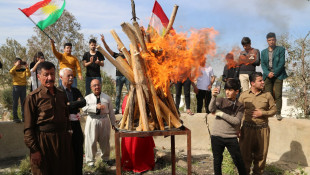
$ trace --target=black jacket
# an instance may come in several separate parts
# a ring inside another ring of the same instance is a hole
[[[69,98],[68,100],[70,104],[69,107],[69,114],[76,114],[80,112],[79,108],[81,108],[85,106],[86,105],[86,101],[79,90],[77,88],[71,87],[71,89],[73,97],[73,101],[69,101]],[[59,88],[65,92],[66,92],[66,91],[63,86],[59,86],[61,87],[57,87]]]

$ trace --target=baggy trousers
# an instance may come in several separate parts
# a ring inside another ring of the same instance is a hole
[[[241,136],[239,141],[240,147],[241,152],[245,166],[247,175],[250,174],[250,169],[253,162],[254,167],[253,168],[253,175],[262,175],[266,164],[266,160],[268,151],[270,135],[270,130],[269,126],[260,129],[248,127],[243,126],[241,129]]]
[[[265,91],[271,93],[275,100],[277,109],[277,113],[275,114],[281,114],[282,104],[282,94],[283,80],[281,80],[275,77],[270,79],[270,78],[267,77],[265,80]]]
[[[85,132],[85,151],[86,163],[90,163],[95,161],[95,157],[97,152],[97,142],[98,142],[102,153],[101,157],[103,161],[107,161],[109,160],[110,152],[110,141],[109,143],[110,137],[111,127],[109,118],[108,117],[98,118],[93,118],[89,116],[88,116],[86,121],[84,134]]]

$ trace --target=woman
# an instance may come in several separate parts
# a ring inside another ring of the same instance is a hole
[[[37,73],[37,68],[38,64],[45,61],[45,59],[43,53],[40,51],[38,52],[34,55],[33,62],[30,63],[31,80],[31,91],[33,91],[38,88],[41,84],[39,80],[38,82]]]

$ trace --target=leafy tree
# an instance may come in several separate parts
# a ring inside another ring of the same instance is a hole
[[[108,95],[112,98],[114,98],[116,93],[115,86],[115,84],[113,80],[110,76],[108,76],[106,72],[102,71],[101,70],[102,80],[102,92],[106,93]]]
[[[9,73],[9,71],[14,65],[15,58],[18,57],[25,61],[29,61],[28,60],[26,56],[26,48],[19,43],[15,39],[7,38],[6,40],[6,44],[3,44],[0,48],[0,58],[1,62],[3,65],[2,69],[0,69],[0,82],[2,87],[4,87],[8,85],[11,85],[12,81],[12,77]]]
[[[310,57],[310,38],[309,40],[310,30],[303,38],[299,38],[293,42],[289,41],[289,37],[288,34],[282,35],[278,41],[279,44],[285,47],[288,53],[287,62],[287,73],[290,75],[287,81],[290,87],[288,90],[288,94],[293,101],[295,106],[302,109],[302,114],[300,115],[306,117],[304,118],[309,118],[309,101],[310,77],[309,79],[310,73],[310,66],[309,62],[310,60],[309,55]]]
[[[84,52],[88,50],[88,42],[84,41],[84,35],[80,32],[81,28],[81,24],[77,22],[75,17],[69,12],[65,10],[62,15],[58,20],[58,21],[44,30],[55,42],[55,47],[59,52],[63,52],[64,44],[68,42],[72,43],[73,47],[72,51],[72,55],[76,56],[79,59],[81,68],[82,68],[82,73],[85,72],[84,67],[81,60]],[[36,34],[29,39],[27,44],[28,48],[28,56],[32,59],[36,52],[41,51],[43,52],[47,60],[53,62],[58,69],[59,64],[57,59],[52,52],[50,40],[41,30],[34,26],[34,30]],[[82,93],[85,88],[85,80],[78,80],[78,87]]]

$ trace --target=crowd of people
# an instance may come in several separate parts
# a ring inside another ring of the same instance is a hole
[[[36,52],[29,68],[27,63],[17,57],[10,73],[13,77],[13,120],[17,123],[24,122],[24,140],[30,151],[31,169],[33,174],[82,174],[84,149],[87,166],[94,166],[98,142],[102,153],[101,159],[109,165],[113,163],[110,159],[110,136],[111,128],[115,129],[115,114],[119,114],[122,88],[124,84],[129,91],[129,82],[121,72],[116,69],[116,88],[115,111],[113,108],[112,99],[102,91],[102,84],[100,68],[104,66],[104,56],[96,50],[96,40],[92,39],[88,42],[90,50],[83,55],[82,64],[86,67],[85,86],[85,98],[77,87],[77,75],[80,80],[83,80],[79,59],[71,55],[72,44],[67,42],[64,46],[64,53],[57,52],[53,40],[51,40],[51,48],[59,63],[59,85],[56,89],[55,80],[56,68],[53,63],[46,61],[42,52]],[[183,86],[186,106],[186,113],[190,115],[194,114],[190,107],[190,90],[192,85],[197,99],[197,113],[201,113],[204,103],[205,113],[212,113],[216,117],[211,132],[211,142],[214,161],[214,174],[222,174],[221,168],[224,148],[228,149],[238,170],[239,174],[249,174],[253,162],[253,174],[263,174],[268,150],[270,131],[268,124],[268,117],[276,116],[278,120],[282,119],[281,113],[283,80],[287,77],[285,70],[285,48],[276,45],[276,35],[269,32],[266,36],[268,47],[261,52],[251,47],[251,41],[249,37],[242,38],[241,43],[244,49],[236,61],[232,52],[226,55],[226,63],[223,73],[222,79],[224,83],[225,97],[217,97],[222,88],[217,85],[212,89],[215,79],[212,67],[208,64],[200,67],[201,75],[194,81],[188,80],[175,83],[176,92],[175,103],[178,110]],[[122,140],[122,165],[130,170],[140,172],[154,168],[153,138],[133,138]],[[120,56],[125,58],[120,48],[118,52],[112,51],[105,41],[105,37],[101,34],[101,40],[108,53],[115,58]],[[80,111],[87,115],[85,127],[83,135],[80,122]],[[143,150],[148,152],[151,158],[146,165],[138,164],[144,161],[138,158],[146,155],[142,153]],[[26,96],[27,77],[31,78],[31,92]],[[17,110],[19,100],[21,104],[21,120],[19,119]],[[263,73],[256,72],[256,67],[261,64]],[[125,147],[135,152],[126,152]],[[138,146],[145,145],[143,149]],[[123,105],[127,102],[124,98]],[[139,169],[138,165],[144,167]]]

